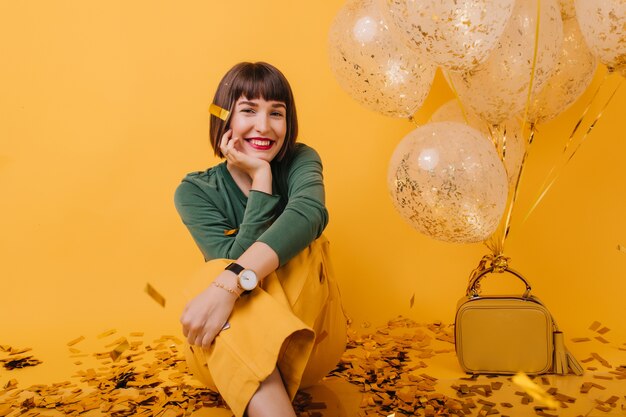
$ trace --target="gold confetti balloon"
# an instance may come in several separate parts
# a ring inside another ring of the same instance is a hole
[[[475,129],[464,124],[453,122],[428,123],[412,131],[402,140],[393,153],[388,170],[388,186],[394,206],[405,220],[417,230],[433,238],[449,242],[467,243],[480,242],[488,238],[496,229],[504,210],[508,192],[506,172],[491,141]]]
[[[462,73],[450,72],[448,79],[464,103],[481,118],[491,124],[498,124],[523,111],[528,100],[528,91],[533,73],[532,88],[533,94],[537,94],[547,82],[558,62],[563,36],[563,28],[560,11],[556,0],[547,0],[535,1],[526,0],[517,2],[504,32],[488,59],[474,70]],[[537,29],[539,33],[535,65],[533,66],[535,55],[535,41]],[[539,24],[537,26],[537,9],[540,5]]]
[[[550,120],[570,106],[585,91],[592,81],[597,65],[596,58],[586,44],[576,19],[569,19],[563,22],[564,34],[562,50],[556,67],[550,78],[538,95],[533,98],[528,118],[531,122],[540,123]]]
[[[626,72],[626,1],[622,0],[575,0],[576,14],[583,35],[592,52],[597,55],[601,62],[605,64],[611,69],[622,73]]]
[[[405,45],[394,40],[384,17],[376,0],[348,0],[336,16],[329,33],[329,56],[331,69],[340,85],[354,99],[369,109],[394,117],[408,117],[413,115],[423,103],[431,87],[436,67],[413,52]]]
[[[562,20],[564,21],[568,19],[574,18],[576,14],[575,11],[575,7],[574,0],[559,0],[559,5],[561,13]]]
[[[456,71],[467,71],[484,62],[502,34],[511,15],[515,1],[510,0],[379,0],[385,5],[396,32],[413,50],[420,54],[425,54],[434,62],[448,69]]]
[[[509,184],[515,184],[524,155],[525,151],[525,140],[522,134],[520,121],[515,118],[512,118],[503,123],[502,129],[505,134],[505,149],[504,156],[500,156],[506,171]],[[449,121],[467,124],[480,132],[486,137],[491,139],[493,144],[495,140],[491,138],[493,132],[489,130],[488,125],[474,114],[467,112],[465,117],[457,99],[453,99],[439,107],[432,115],[429,122],[440,122]]]

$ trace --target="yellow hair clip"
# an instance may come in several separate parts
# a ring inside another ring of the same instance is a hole
[[[209,113],[221,119],[222,120],[226,121],[228,117],[230,112],[228,110],[221,108],[221,107],[214,104],[211,104],[209,108]]]

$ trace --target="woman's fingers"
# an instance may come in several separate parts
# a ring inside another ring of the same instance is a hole
[[[228,146],[231,139],[232,133],[232,129],[228,129],[224,134],[220,142],[220,149],[224,157],[228,157],[229,150]]]
[[[203,337],[199,345],[206,349],[207,347],[208,349],[215,338],[219,333],[219,329],[214,326],[207,323],[207,324],[204,331]]]
[[[187,322],[183,322],[183,333],[186,338],[190,344],[194,344],[195,341],[202,332],[204,327],[203,323],[197,322],[193,323]]]

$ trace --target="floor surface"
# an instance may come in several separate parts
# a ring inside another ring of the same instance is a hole
[[[583,333],[566,337],[566,344],[587,370],[583,376],[543,376],[532,379],[542,390],[550,392],[559,405],[554,409],[548,408],[540,399],[536,399],[506,376],[471,378],[462,372],[457,362],[452,341],[452,327],[437,323],[419,324],[407,319],[397,318],[377,328],[363,324],[352,330],[349,346],[338,368],[319,384],[300,393],[294,402],[300,417],[403,416],[407,415],[536,416],[626,416],[626,343],[613,339],[597,325]],[[0,344],[0,385],[0,417],[77,415],[84,416],[183,416],[228,417],[232,415],[218,395],[203,388],[188,375],[180,351],[183,342],[176,336],[154,336],[140,331],[126,332],[112,329],[89,336],[77,336],[72,340],[50,339],[46,345],[33,348]]]

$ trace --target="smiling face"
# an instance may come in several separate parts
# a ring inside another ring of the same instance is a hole
[[[213,114],[210,118],[210,139],[215,155],[220,158],[224,157],[220,148],[223,136],[230,127],[234,129],[234,135],[243,139],[260,138],[272,139],[276,142],[245,141],[241,150],[268,160],[281,161],[293,152],[298,134],[298,119],[292,90],[287,80],[279,70],[270,64],[262,62],[241,62],[230,69],[221,80],[214,96],[213,104],[229,111],[231,115],[225,120]],[[262,123],[255,128],[251,123]],[[265,121],[257,118],[264,115]],[[268,102],[271,108],[265,107]],[[261,126],[264,122],[268,126]],[[262,130],[268,130],[267,134]]]
[[[263,98],[251,99],[242,96],[236,101],[233,113],[230,119],[230,127],[233,131],[231,136],[242,138],[242,145],[239,150],[247,155],[271,162],[280,151],[284,143],[287,129],[286,108],[284,103],[277,101],[267,101]]]

